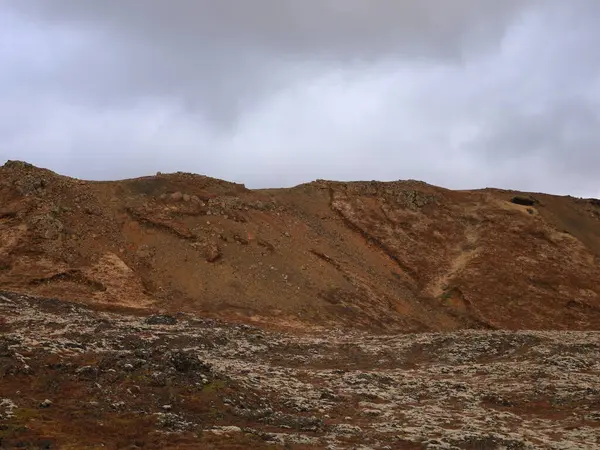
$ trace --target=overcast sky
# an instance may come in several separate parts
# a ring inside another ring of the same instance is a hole
[[[316,179],[367,180],[417,179],[451,188],[502,187],[600,198],[600,0],[45,0],[0,0],[0,160],[19,159],[82,179],[115,179],[182,170],[245,183],[250,187],[289,186]]]

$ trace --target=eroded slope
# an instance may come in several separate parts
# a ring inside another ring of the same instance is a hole
[[[182,172],[114,182],[91,182],[72,179],[19,162],[9,162],[0,169],[0,288],[85,302],[190,312],[273,325],[307,328],[336,325],[398,331],[441,331],[465,328],[494,329],[598,329],[600,325],[600,264],[600,208],[598,201],[541,195],[524,195],[534,203],[522,206],[509,201],[519,193],[494,190],[456,192],[413,181],[387,183],[369,182],[344,183],[319,181],[291,189],[252,191],[240,185]]]

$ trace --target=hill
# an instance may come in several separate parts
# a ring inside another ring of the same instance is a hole
[[[416,181],[378,182],[337,182],[320,180],[288,189],[250,190],[242,185],[188,173],[163,174],[128,180],[101,182],[77,180],[18,161],[10,161],[0,168],[0,289],[114,308],[122,307],[194,313],[217,318],[302,330],[317,328],[350,327],[389,332],[446,331],[469,328],[476,329],[596,330],[600,328],[600,201],[498,190],[452,191]]]

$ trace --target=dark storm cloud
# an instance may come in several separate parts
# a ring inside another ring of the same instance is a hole
[[[319,68],[341,63],[362,64],[383,59],[400,57],[460,60],[466,51],[496,46],[511,18],[522,9],[523,2],[513,1],[454,0],[450,2],[381,0],[374,2],[362,0],[311,0],[302,2],[274,0],[204,0],[155,1],[141,0],[86,1],[72,0],[16,0],[9,3],[14,10],[46,26],[79,31],[85,44],[74,50],[77,57],[62,62],[58,71],[53,71],[49,81],[61,89],[92,102],[123,102],[141,95],[178,96],[191,111],[200,111],[215,119],[234,119],[240,109],[267,92],[284,86],[289,77],[302,76],[295,67],[299,62],[314,63]]]
[[[600,196],[595,174],[599,169],[600,56],[599,3],[591,0],[558,1],[436,0],[340,0],[156,1],[0,0],[0,64],[9,70],[0,71],[0,144],[0,156],[20,157],[81,177],[110,178],[138,175],[156,170],[189,170],[244,182],[252,186],[289,185],[317,178],[360,179],[418,178],[452,187],[498,186]]]

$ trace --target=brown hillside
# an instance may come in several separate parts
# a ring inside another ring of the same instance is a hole
[[[600,201],[536,194],[522,194],[502,190],[452,191],[414,181],[341,183],[321,180],[289,189],[252,191],[238,184],[186,173],[166,174],[113,182],[94,182],[72,179],[20,162],[8,161],[0,170],[0,289],[96,304],[182,311],[283,326],[348,326],[397,331],[442,331],[463,328],[532,329],[600,329]],[[510,202],[516,195],[535,204],[521,205]]]

